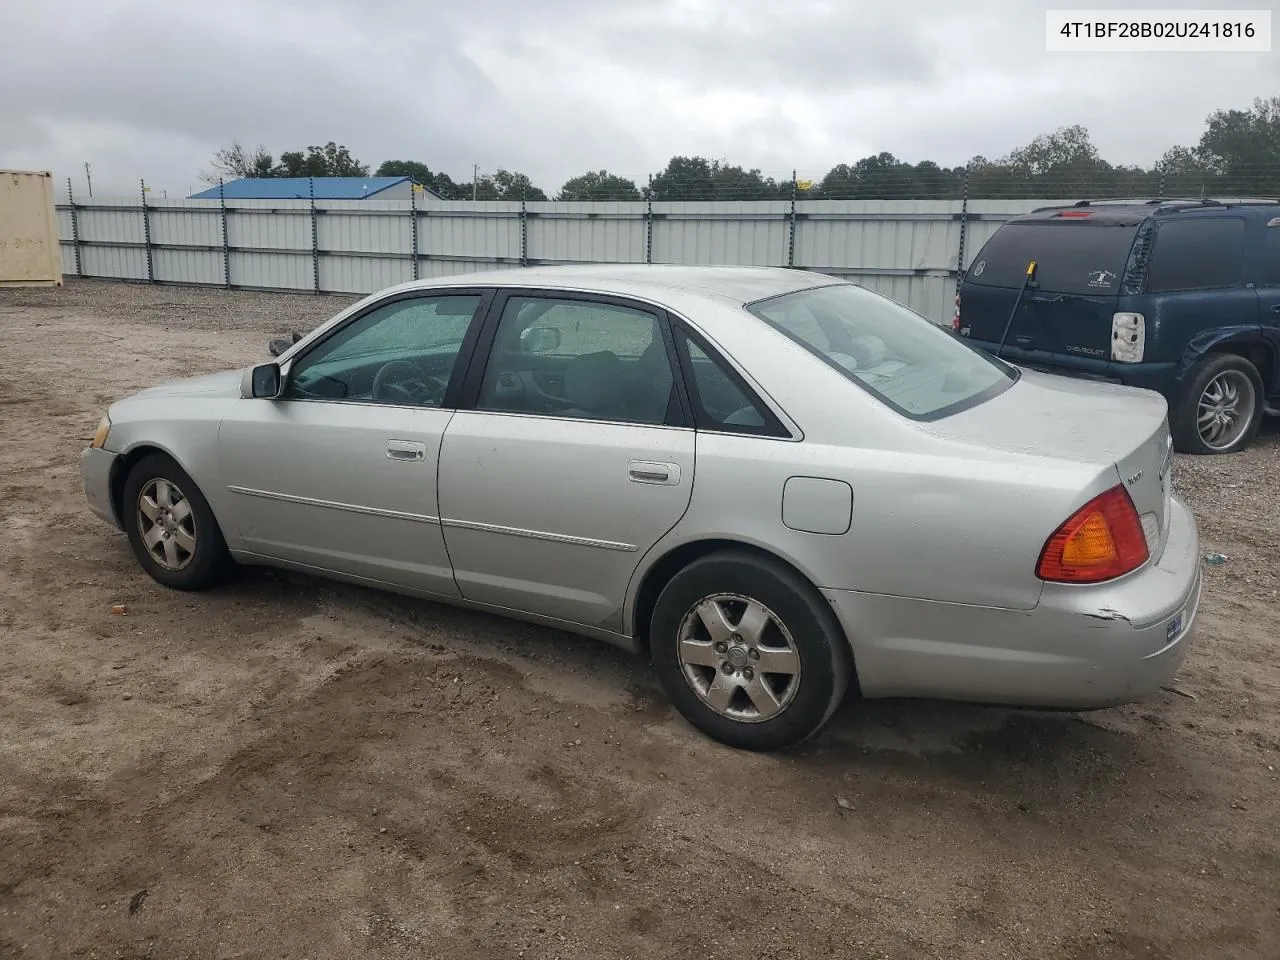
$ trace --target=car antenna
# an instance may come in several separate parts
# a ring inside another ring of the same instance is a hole
[[[1038,264],[1034,259],[1028,262],[1024,276],[1024,280],[1009,316],[997,347],[996,357],[1000,358],[1015,316],[1021,305],[1024,296],[1028,288],[1036,288],[1038,285],[1035,280]]]

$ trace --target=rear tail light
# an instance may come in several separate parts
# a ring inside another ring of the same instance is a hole
[[[1142,314],[1129,312],[1116,312],[1112,318],[1111,359],[1116,362],[1137,363],[1142,361],[1145,353],[1145,319]]]
[[[961,329],[960,313],[961,299],[958,293],[955,297],[955,303],[952,324],[952,331],[958,334]]]
[[[1037,567],[1037,576],[1046,581],[1073,583],[1096,583],[1116,578],[1141,567],[1149,558],[1147,539],[1136,508],[1124,487],[1117,485],[1087,503],[1055,531],[1044,546]]]

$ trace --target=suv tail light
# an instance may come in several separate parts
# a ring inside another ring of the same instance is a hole
[[[1149,557],[1147,541],[1138,513],[1129,495],[1122,485],[1117,485],[1087,503],[1058,528],[1045,544],[1037,566],[1037,577],[1047,581],[1073,583],[1096,583],[1116,578],[1143,566]]]
[[[958,293],[955,297],[955,303],[952,324],[952,331],[959,334],[961,327],[960,314],[961,298]]]
[[[1142,314],[1129,312],[1116,312],[1112,318],[1111,359],[1116,362],[1137,363],[1143,360],[1145,349],[1145,319]]]

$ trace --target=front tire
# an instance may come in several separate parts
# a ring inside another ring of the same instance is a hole
[[[781,562],[740,551],[719,551],[692,562],[673,577],[660,594],[651,617],[651,651],[659,681],[669,699],[693,726],[716,740],[740,749],[767,751],[794,746],[821,730],[844,697],[852,672],[852,657],[847,641],[828,604],[810,584]]]
[[[1245,449],[1257,434],[1262,419],[1264,387],[1260,373],[1249,360],[1234,354],[1213,354],[1200,361],[1187,375],[1185,390],[1171,412],[1171,427],[1176,449],[1183,453],[1207,455],[1233,453]]]
[[[132,467],[125,482],[121,514],[128,538],[140,565],[157,583],[178,590],[203,590],[224,580],[233,565],[220,529],[205,498],[191,477],[171,458],[162,454],[149,454]]]

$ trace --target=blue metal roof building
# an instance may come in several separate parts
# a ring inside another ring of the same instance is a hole
[[[309,199],[313,187],[316,200],[358,200],[376,196],[380,200],[408,199],[413,186],[412,178],[406,176],[391,177],[244,178],[227,182],[191,195],[190,199],[218,199],[220,195],[229,200],[252,199]]]

